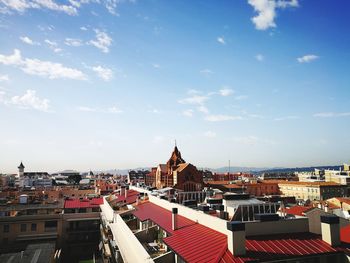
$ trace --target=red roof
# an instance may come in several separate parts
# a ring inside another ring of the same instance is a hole
[[[247,255],[243,257],[233,257],[227,246],[227,235],[200,224],[194,222],[180,215],[178,217],[179,228],[173,232],[171,229],[171,212],[150,202],[146,202],[137,206],[137,210],[132,213],[142,221],[149,219],[167,231],[171,235],[163,240],[174,252],[188,262],[218,262],[222,263],[233,262],[238,262],[259,261],[263,259],[280,259],[307,255],[338,252],[333,248],[322,240],[320,236],[309,233],[299,233],[295,234],[273,235],[254,237],[247,237],[246,244]]]
[[[174,232],[172,229],[172,221],[171,217],[172,215],[171,211],[165,209],[150,202],[146,202],[137,206],[137,210],[134,211],[133,214],[142,221],[149,220],[153,221],[167,232],[173,234]],[[195,222],[188,219],[184,217],[179,215],[178,218],[178,227],[181,228],[191,225],[195,224]]]
[[[349,243],[350,245],[350,225],[348,225],[346,226],[341,228],[340,233],[340,237],[342,242]]]
[[[286,212],[288,214],[300,216],[305,216],[305,212],[312,209],[314,207],[308,206],[293,206],[289,208],[287,208],[283,211]]]
[[[116,194],[116,199],[112,201],[118,203],[120,202],[123,202],[127,204],[131,204],[136,202],[137,197],[139,193],[138,191],[132,190],[127,190],[127,196],[125,199],[125,193],[124,195],[120,195]]]
[[[238,262],[244,262],[274,259],[274,260],[286,258],[299,257],[318,254],[329,253],[334,253],[338,251],[325,242],[317,235],[310,233],[293,233],[295,234],[272,235],[267,236],[247,237],[246,244],[246,255],[241,257],[233,257],[231,251],[226,250],[223,256],[219,262],[221,263]]]
[[[65,200],[64,208],[73,208],[71,209],[78,208],[89,208],[100,207],[98,206],[104,203],[103,198],[94,198],[92,199],[82,199],[84,200],[77,199],[69,200]]]

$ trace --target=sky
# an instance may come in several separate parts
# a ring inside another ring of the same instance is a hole
[[[275,167],[296,167],[316,165],[335,165],[350,161],[350,86],[350,2],[346,0],[331,1],[327,0],[309,1],[305,0],[178,0],[174,1],[152,0],[0,0],[0,173],[16,172],[18,164],[23,161],[27,171],[43,171],[56,172],[64,169],[89,170],[120,169],[155,166],[168,160],[176,142],[185,160],[197,166],[214,168],[227,166],[229,159],[232,166]]]

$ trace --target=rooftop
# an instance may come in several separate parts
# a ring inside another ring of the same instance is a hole
[[[279,259],[326,253],[336,253],[337,251],[325,242],[317,235],[309,233],[303,233],[276,235],[248,236],[246,242],[246,248],[247,252],[244,257],[234,257],[228,249],[226,235],[213,229],[190,220],[182,216],[178,215],[178,229],[174,231],[171,228],[171,212],[150,202],[146,202],[137,206],[133,214],[142,221],[151,220],[171,235],[163,240],[174,252],[188,262],[240,262],[257,261],[269,259]]]
[[[103,204],[103,198],[93,198],[91,199],[71,199],[65,200],[64,208],[74,209],[77,208],[92,208],[99,207],[99,205]]]

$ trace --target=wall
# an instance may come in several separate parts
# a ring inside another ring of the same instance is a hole
[[[276,221],[264,222],[258,222],[260,221],[252,222],[246,222],[245,224],[246,232],[246,236],[251,236],[272,234],[291,233],[309,232],[308,218],[299,218],[297,219],[289,219]]]
[[[168,252],[160,256],[153,259],[155,263],[175,263],[175,256],[174,252],[170,251],[171,252]]]
[[[0,217],[0,247],[5,248],[6,244],[4,243],[4,239],[8,239],[8,245],[12,246],[19,240],[24,240],[31,241],[29,240],[48,239],[55,239],[61,236],[62,230],[62,214],[50,214],[48,215],[29,215],[13,217]],[[45,231],[45,221],[57,221],[57,227],[55,231]],[[3,233],[4,225],[10,225],[9,233]],[[26,224],[26,231],[21,232],[21,224]],[[31,225],[32,223],[36,224],[36,230],[34,231],[31,230]]]
[[[147,252],[133,233],[129,228],[122,218],[118,214],[114,214],[114,222],[109,225],[113,234],[113,236],[117,244],[121,254],[125,263],[144,262],[154,262]]]

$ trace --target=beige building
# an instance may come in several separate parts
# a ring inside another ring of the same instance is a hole
[[[350,171],[348,170],[325,170],[325,181],[328,182],[333,182],[338,183],[344,185],[350,185]],[[348,168],[345,164],[344,167],[344,168]]]
[[[314,200],[325,200],[334,197],[341,197],[346,196],[347,190],[347,186],[332,182],[307,182],[287,181],[279,182],[278,185],[280,189],[281,194],[287,196],[294,196],[298,199],[309,200],[313,201]]]

